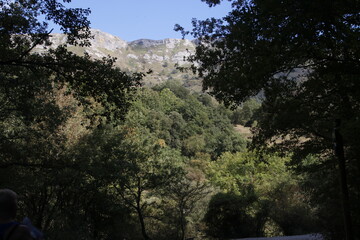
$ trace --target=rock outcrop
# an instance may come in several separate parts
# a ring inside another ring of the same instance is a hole
[[[127,42],[118,37],[103,32],[99,30],[93,29],[92,32],[94,38],[90,40],[92,47],[82,47],[68,46],[68,49],[79,55],[86,53],[95,59],[99,59],[107,56],[116,57],[117,59],[116,65],[125,71],[138,72],[147,72],[150,68],[153,73],[145,76],[144,81],[146,85],[154,85],[171,79],[175,79],[183,82],[185,86],[192,88],[194,90],[201,90],[200,82],[191,72],[183,73],[176,69],[175,64],[183,66],[187,64],[186,57],[195,51],[196,45],[194,41],[183,39],[170,39],[157,40],[143,39]],[[52,34],[51,39],[53,43],[52,47],[56,47],[66,42],[66,36],[62,34]],[[46,51],[42,47],[38,47],[35,51]]]

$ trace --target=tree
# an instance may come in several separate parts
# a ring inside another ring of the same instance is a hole
[[[188,234],[187,228],[188,224],[188,219],[189,215],[195,211],[196,204],[202,199],[207,196],[210,192],[209,184],[205,180],[198,177],[194,177],[192,173],[190,172],[178,182],[174,182],[167,187],[164,192],[164,196],[174,202],[174,208],[173,206],[171,217],[176,219],[176,227],[179,233],[177,238],[180,240],[184,240]]]
[[[107,202],[99,208],[101,198],[109,196],[104,189],[107,181],[102,181],[104,174],[92,182],[93,162],[73,149],[79,148],[78,140],[96,127],[102,128],[107,122],[117,126],[127,111],[132,94],[140,80],[141,74],[130,75],[114,67],[115,59],[107,58],[100,60],[92,60],[88,55],[78,56],[67,50],[67,45],[88,45],[91,34],[87,17],[91,10],[66,8],[61,2],[71,2],[67,0],[63,1],[49,0],[5,0],[0,2],[0,164],[1,186],[13,189],[23,197],[20,206],[20,211],[33,219],[35,224],[54,239],[58,239],[62,231],[69,233],[68,239],[77,239],[81,236],[90,239],[95,239],[104,232],[104,225],[100,226],[103,219],[98,216],[106,216],[113,206]],[[49,20],[58,24],[67,37],[67,44],[51,49],[50,35],[52,30],[47,29]],[[69,218],[83,227],[76,228],[70,224]],[[35,53],[34,48],[44,47],[43,53]],[[106,170],[105,165],[98,169]],[[96,165],[100,166],[100,161],[96,161]]]
[[[257,120],[259,114],[257,114],[261,105],[260,101],[255,100],[257,99],[251,98],[245,102],[239,107],[235,110],[233,112],[231,119],[233,124],[239,124],[243,125],[247,127],[251,127]]]
[[[66,45],[51,49],[42,54],[38,54],[33,51],[36,46],[46,46],[51,44],[49,40],[51,32],[47,30],[47,22],[42,22],[38,19],[40,14],[44,14],[47,21],[51,20],[60,25],[63,32],[67,34],[67,44],[89,45],[88,38],[90,37],[89,22],[86,17],[91,11],[82,9],[68,9],[56,1],[1,1],[0,6],[1,10],[0,15],[0,49],[2,53],[0,59],[0,73],[1,77],[0,94],[0,121],[7,129],[11,127],[11,131],[0,131],[1,149],[8,149],[13,143],[12,139],[23,138],[24,127],[35,121],[40,122],[52,114],[48,119],[53,127],[64,121],[65,116],[60,116],[65,112],[60,110],[55,101],[54,94],[63,95],[72,94],[79,103],[87,109],[88,117],[94,119],[94,115],[103,116],[110,120],[122,118],[129,105],[128,101],[133,88],[140,79],[141,75],[130,76],[114,67],[114,59],[92,60],[86,55],[82,57],[77,56],[66,49]],[[95,111],[93,103],[97,103],[102,106]],[[8,157],[3,156],[3,163],[8,161]],[[16,124],[12,124],[15,120]]]
[[[292,235],[304,234],[309,232],[318,230],[316,223],[316,217],[313,216],[313,210],[309,206],[305,192],[301,190],[299,178],[294,173],[287,165],[291,161],[289,157],[282,158],[277,155],[260,155],[253,152],[240,152],[232,154],[226,152],[215,161],[211,162],[208,166],[207,173],[210,181],[216,186],[220,188],[221,193],[214,196],[209,207],[206,220],[211,232],[212,236],[233,237],[268,236],[272,236],[281,234]],[[214,228],[218,221],[225,223]],[[226,228],[229,225],[235,225],[232,227]],[[235,207],[239,210],[234,211]],[[229,208],[225,207],[229,204]],[[232,235],[227,235],[227,232]]]
[[[326,166],[333,158],[331,133],[335,119],[342,119],[341,133],[345,142],[346,168],[339,164],[342,176],[348,170],[351,208],[355,226],[360,225],[359,189],[359,180],[358,175],[360,168],[358,159],[360,155],[359,148],[359,101],[360,48],[358,43],[360,22],[358,17],[359,2],[355,0],[315,1],[299,1],[295,0],[275,1],[270,0],[262,1],[257,0],[233,1],[232,11],[222,19],[208,19],[204,21],[193,21],[194,27],[192,35],[200,40],[195,54],[188,59],[194,63],[192,67],[203,79],[203,89],[209,89],[211,94],[228,105],[240,104],[247,99],[260,93],[264,95],[261,118],[252,145],[261,148],[269,145],[281,151],[295,151],[294,158],[298,162],[310,153],[319,155]],[[211,6],[219,4],[221,0],[203,0]],[[342,232],[342,229],[326,229],[335,232]],[[177,29],[186,33],[183,28],[177,25]],[[347,228],[347,234],[351,237],[351,229]],[[347,227],[351,225],[348,219]]]
[[[157,203],[156,193],[167,186],[176,182],[181,178],[183,170],[182,168],[183,160],[179,152],[175,150],[167,149],[162,143],[145,131],[141,133],[141,129],[134,129],[126,133],[125,137],[117,149],[118,155],[122,168],[119,172],[118,179],[112,184],[115,191],[126,205],[136,213],[141,227],[142,235],[145,240],[151,239],[148,233],[145,220],[152,217],[148,211],[151,206]]]
[[[245,197],[241,197],[235,194],[231,193],[219,193],[214,195],[210,201],[204,220],[207,226],[207,233],[211,236],[218,239],[224,239],[244,237],[256,237],[256,217],[250,213],[251,209],[256,201],[256,196],[249,195]]]
[[[156,135],[159,139],[163,139],[168,146],[182,150],[182,154],[188,157],[195,156],[196,153],[205,152],[211,154],[214,159],[226,151],[236,152],[245,149],[246,141],[241,135],[234,131],[234,129],[229,118],[230,111],[220,105],[216,106],[211,105],[207,106],[197,99],[202,97],[198,94],[186,95],[180,94],[185,99],[178,97],[168,88],[163,88],[161,85],[153,88],[157,90],[142,88],[136,96],[136,101],[133,101],[130,111],[126,118],[126,124],[132,127],[147,128],[151,133]],[[182,93],[185,88],[175,85],[175,92]]]
[[[87,16],[91,11],[87,9],[68,9],[57,1],[40,1],[1,1],[1,26],[0,30],[1,42],[0,48],[2,53],[0,61],[2,80],[1,86],[2,100],[16,105],[2,108],[2,116],[8,116],[10,111],[15,109],[19,111],[27,107],[19,105],[24,102],[24,98],[31,99],[38,95],[40,90],[60,89],[65,88],[64,93],[70,92],[82,104],[88,103],[90,97],[102,104],[106,111],[102,113],[108,117],[112,116],[118,118],[122,116],[128,107],[126,94],[135,86],[141,75],[128,75],[113,66],[115,59],[107,58],[100,60],[93,60],[87,55],[80,57],[68,51],[65,44],[55,49],[46,49],[50,44],[51,30],[47,29],[48,21],[52,21],[60,25],[67,38],[66,44],[77,45],[89,45],[90,31]],[[41,54],[34,52],[34,48],[43,46],[47,51]],[[39,14],[45,15],[46,21],[39,21]]]

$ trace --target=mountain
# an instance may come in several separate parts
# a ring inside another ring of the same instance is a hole
[[[102,58],[107,56],[116,57],[117,59],[116,65],[125,71],[138,72],[148,72],[149,68],[153,72],[145,76],[144,81],[145,85],[152,86],[168,80],[177,80],[182,82],[184,86],[195,91],[201,91],[201,83],[199,79],[190,72],[181,72],[175,68],[175,64],[182,66],[189,64],[185,61],[185,57],[194,52],[196,45],[194,41],[183,39],[170,39],[159,40],[141,39],[130,42],[126,42],[120,38],[93,28],[92,33],[94,37],[91,41],[91,47],[68,46],[68,49],[77,54],[82,55],[86,52],[92,57],[96,59]],[[63,34],[52,34],[51,39],[53,43],[52,48],[65,43],[67,37]],[[40,46],[35,51],[44,51],[44,47]]]

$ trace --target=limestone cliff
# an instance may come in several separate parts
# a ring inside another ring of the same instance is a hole
[[[196,44],[193,41],[181,39],[167,39],[159,40],[141,39],[130,42],[126,42],[120,38],[93,28],[92,33],[94,37],[91,41],[91,47],[80,47],[68,46],[68,49],[80,55],[87,53],[94,58],[100,58],[108,56],[117,57],[116,65],[126,71],[147,72],[150,68],[153,72],[145,76],[144,83],[151,86],[172,79],[181,81],[185,86],[197,91],[201,89],[199,80],[190,72],[184,73],[179,71],[175,68],[175,64],[184,65],[189,64],[184,60],[190,53],[194,52]],[[61,34],[52,34],[51,40],[53,43],[52,48],[65,43],[65,35]],[[42,47],[38,47],[36,51],[43,51]]]

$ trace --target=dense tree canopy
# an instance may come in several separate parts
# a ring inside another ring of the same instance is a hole
[[[204,21],[193,20],[194,28],[191,34],[200,40],[195,54],[188,59],[194,63],[192,67],[203,79],[203,87],[218,99],[229,105],[240,104],[251,96],[262,96],[263,100],[259,123],[255,129],[253,145],[259,147],[276,148],[281,151],[294,152],[293,159],[299,161],[309,154],[318,154],[320,160],[314,164],[316,169],[330,169],[334,158],[332,150],[332,133],[335,119],[342,120],[341,131],[344,141],[352,211],[354,225],[359,226],[359,170],[359,144],[360,88],[359,84],[360,66],[360,51],[358,42],[360,37],[359,0],[314,1],[310,0],[299,1],[295,0],[275,1],[250,0],[238,1],[232,1],[233,10],[223,19],[208,19]],[[211,6],[221,4],[219,0],[203,0]],[[329,229],[341,235],[341,227]],[[337,178],[334,173],[326,176],[327,180]],[[188,33],[182,27],[177,26],[184,34]]]
[[[91,34],[89,27],[89,22],[86,17],[90,11],[85,9],[68,9],[57,1],[1,1],[0,25],[1,41],[1,57],[0,61],[2,82],[1,83],[1,98],[4,103],[8,100],[13,104],[24,104],[25,99],[31,99],[43,93],[40,91],[51,91],[55,89],[65,89],[65,93],[72,93],[82,104],[90,100],[86,97],[91,97],[104,107],[104,115],[109,117],[113,113],[116,118],[124,114],[127,105],[125,95],[139,79],[140,75],[132,76],[126,74],[113,66],[114,60],[110,58],[97,61],[92,60],[86,55],[82,57],[77,56],[66,49],[66,45],[60,46],[56,49],[50,49],[40,54],[33,51],[35,47],[52,45],[50,41],[51,31],[47,29],[47,22],[52,21],[60,25],[63,32],[67,34],[67,44],[79,45],[88,45]],[[26,106],[12,106],[2,108],[2,116],[8,116],[10,111],[16,110],[21,111]],[[46,20],[43,22],[39,20],[39,15],[44,15]]]
[[[90,11],[85,9],[69,9],[56,1],[1,1],[0,24],[0,75],[1,79],[0,88],[0,132],[1,166],[5,167],[16,162],[27,162],[28,154],[22,155],[20,149],[29,147],[26,140],[32,134],[48,138],[44,134],[52,134],[60,129],[60,126],[66,122],[74,108],[75,102],[85,108],[84,114],[91,120],[93,125],[97,125],[103,120],[115,120],[123,117],[129,105],[128,100],[131,95],[131,91],[140,79],[142,75],[129,75],[113,67],[114,59],[93,60],[87,55],[80,57],[68,51],[64,45],[54,49],[49,49],[41,54],[33,51],[35,47],[50,45],[50,32],[47,28],[47,21],[52,21],[60,25],[62,30],[67,34],[67,44],[75,44],[86,45],[90,36],[89,23],[86,17]],[[70,96],[74,97],[73,104],[59,104],[59,100]],[[45,16],[46,22],[39,21],[39,15]],[[41,129],[49,133],[40,133]]]
[[[238,104],[262,91],[265,95],[265,103],[268,121],[275,119],[259,133],[265,140],[275,135],[286,134],[293,130],[300,135],[319,137],[329,137],[329,130],[335,118],[349,119],[358,113],[358,101],[359,51],[358,39],[359,35],[358,1],[290,1],[233,1],[233,10],[221,20],[211,19],[204,21],[194,21],[193,35],[202,40],[195,53],[190,59],[195,63],[194,68],[204,78],[203,83],[204,88],[209,90],[214,96],[228,104],[234,103]],[[205,1],[211,5],[221,1]],[[317,127],[327,121],[329,123],[323,127]]]
[[[0,170],[0,180],[1,188],[11,188],[22,196],[20,204],[20,216],[29,216],[36,226],[47,232],[48,236],[54,239],[59,236],[69,239],[88,238],[97,238],[99,231],[103,233],[109,224],[108,214],[111,208],[115,215],[126,216],[127,211],[104,202],[110,194],[103,188],[110,180],[103,178],[109,173],[101,163],[105,157],[98,161],[90,161],[86,156],[86,150],[82,156],[78,151],[82,146],[77,142],[87,134],[92,134],[90,130],[108,123],[117,125],[127,112],[132,93],[141,78],[139,74],[129,75],[113,66],[115,59],[92,60],[89,56],[78,56],[68,51],[65,45],[51,49],[50,35],[52,30],[47,29],[47,22],[52,21],[60,26],[62,31],[67,34],[67,45],[88,45],[90,36],[89,23],[86,16],[91,12],[87,9],[72,9],[65,6],[68,1],[42,0],[23,0],[9,1],[5,0],[0,2]],[[44,47],[43,53],[36,53],[35,47]]]
[[[314,216],[314,210],[308,203],[306,192],[299,188],[300,178],[287,165],[290,159],[289,157],[280,157],[276,155],[259,155],[253,152],[238,152],[233,154],[226,152],[215,161],[210,163],[207,169],[207,173],[210,180],[214,185],[220,187],[222,192],[214,196],[209,203],[209,208],[205,218],[205,222],[209,227],[208,231],[212,236],[226,238],[257,236],[286,235],[294,235],[317,231],[317,222]]]
[[[299,68],[305,70],[306,75],[317,70],[325,72],[341,71],[347,75],[352,76],[358,73],[359,64],[358,57],[359,51],[357,42],[358,38],[358,1],[300,1],[290,0],[288,1],[233,1],[233,10],[221,20],[211,19],[204,21],[193,22],[195,27],[192,33],[195,37],[202,39],[196,53],[191,59],[200,64],[196,69],[204,79],[204,89],[209,88],[220,99],[228,103],[233,102],[241,102],[248,97],[256,94],[265,87],[280,82],[291,72]],[[216,4],[221,1],[205,1],[211,4]],[[299,73],[293,77],[299,77]],[[280,72],[284,77],[279,76]]]
[[[337,165],[328,159],[331,147],[330,134],[333,117],[344,120],[347,159],[351,170],[349,175],[352,192],[359,193],[357,156],[359,101],[357,93],[358,51],[354,43],[358,33],[356,6],[346,7],[354,3],[298,1],[233,1],[234,10],[223,21],[211,20],[195,23],[194,35],[202,40],[195,55],[190,58],[204,80],[204,87],[226,103],[238,103],[261,92],[257,97],[265,96],[260,109],[260,101],[252,99],[242,105],[233,113],[206,94],[193,93],[172,81],[151,88],[137,88],[142,75],[126,73],[114,67],[114,59],[93,60],[88,55],[78,56],[68,50],[69,45],[88,45],[90,36],[88,16],[91,10],[66,8],[67,0],[5,0],[0,3],[0,186],[13,189],[20,194],[19,216],[27,216],[52,239],[183,239],[202,236],[207,233],[214,237],[264,236],[304,233],[313,229],[308,226],[315,219],[312,215],[317,209],[326,221],[333,212],[327,210],[338,205],[338,201],[328,202],[327,197],[337,197],[334,176]],[[302,160],[296,168],[301,174],[297,177],[289,167],[290,159],[281,157],[284,151],[274,154],[258,154],[246,151],[247,140],[235,130],[232,123],[257,127],[256,142],[259,146],[271,139],[283,150],[300,149],[303,155],[314,154],[303,159],[300,154],[292,155]],[[67,44],[52,49],[47,21],[54,21],[67,35]],[[300,189],[300,182],[317,194],[316,203],[325,202],[322,206],[309,206],[306,192]],[[334,220],[329,227],[338,230],[340,221]],[[216,5],[221,1],[203,0],[210,5]],[[352,203],[360,199],[353,193]],[[45,48],[39,53],[33,50],[39,47]],[[360,216],[354,206],[354,216]],[[335,15],[326,14],[330,8]]]

